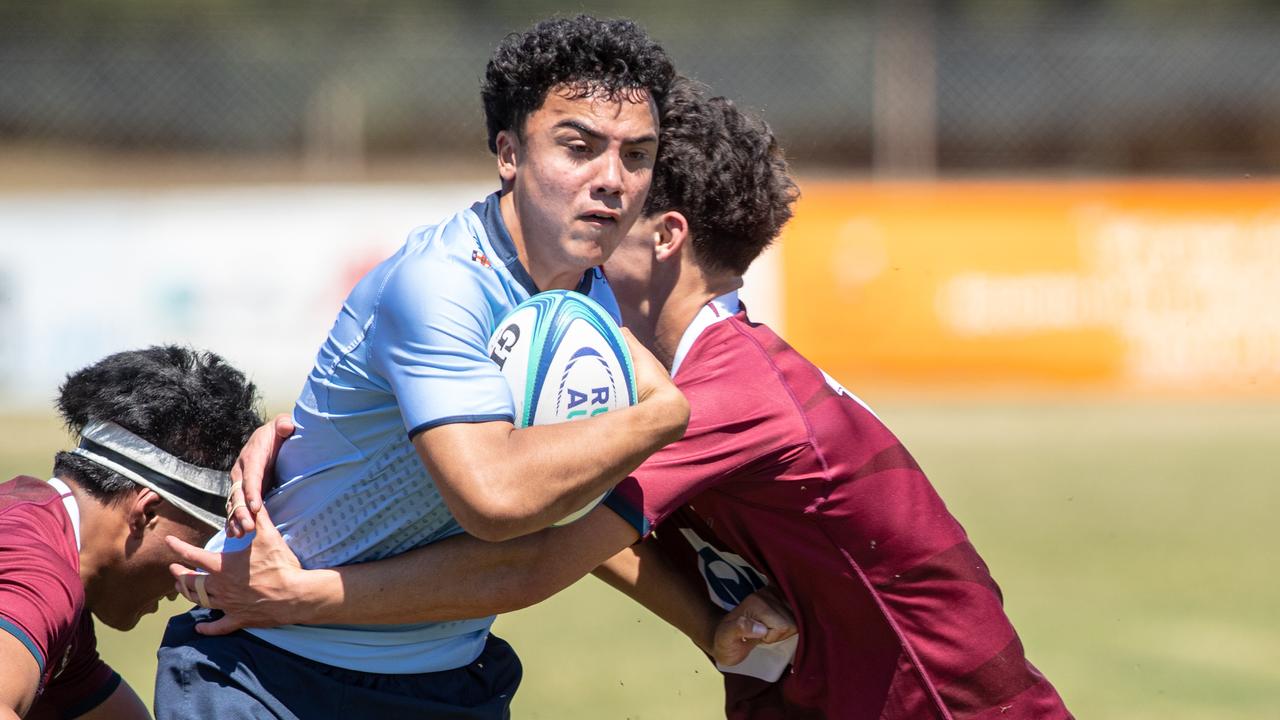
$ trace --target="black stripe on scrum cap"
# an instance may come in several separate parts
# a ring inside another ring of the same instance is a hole
[[[226,498],[219,494],[209,493],[181,482],[159,472],[99,443],[82,437],[79,446],[88,451],[101,456],[133,472],[153,484],[155,489],[162,494],[168,494],[191,504],[216,516],[224,514]]]

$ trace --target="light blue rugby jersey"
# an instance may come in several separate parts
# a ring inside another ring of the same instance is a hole
[[[462,532],[412,445],[411,437],[426,429],[447,423],[512,420],[514,409],[509,386],[486,352],[487,341],[500,319],[538,289],[522,265],[502,220],[496,193],[442,223],[413,230],[404,246],[363,278],[348,297],[322,347],[293,412],[298,434],[283,445],[275,470],[281,485],[265,499],[272,518],[305,568],[330,567],[388,557]],[[456,668],[472,662],[481,652],[494,617],[454,622],[366,626],[289,626],[249,631],[290,652],[335,666],[378,673],[420,673]],[[617,304],[599,269],[587,271],[578,290],[589,294],[618,318]],[[247,546],[247,540],[225,540],[227,551]],[[225,541],[221,532],[208,546],[219,549]]]

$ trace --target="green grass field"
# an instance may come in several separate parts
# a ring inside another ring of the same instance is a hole
[[[914,452],[990,564],[1032,660],[1052,679],[1078,717],[1099,720],[1280,718],[1280,585],[1275,571],[1280,542],[1280,405],[1089,402],[980,405],[957,402],[929,405],[880,401],[877,409]],[[592,578],[542,605],[499,619],[496,630],[518,649],[525,663],[525,682],[515,704],[517,716],[533,718],[711,718],[719,713],[719,683],[712,666],[675,632]],[[0,475],[45,474],[53,451],[68,442],[52,417],[0,417]],[[102,652],[146,698],[151,693],[154,652],[164,620],[156,616],[128,636],[101,629]]]

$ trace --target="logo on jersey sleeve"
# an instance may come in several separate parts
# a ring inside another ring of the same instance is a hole
[[[768,578],[756,570],[739,555],[718,549],[708,543],[690,529],[680,528],[681,532],[697,554],[699,570],[705,580],[711,600],[725,611],[730,611],[753,593],[769,584]]]

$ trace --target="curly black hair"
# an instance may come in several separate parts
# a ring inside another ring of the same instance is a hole
[[[557,17],[541,21],[526,32],[508,34],[495,50],[487,66],[481,90],[490,150],[497,153],[496,137],[501,130],[513,130],[521,140],[526,117],[541,107],[551,89],[561,86],[575,99],[600,93],[607,99],[641,100],[646,93],[660,104],[675,76],[673,64],[663,48],[648,37],[644,30],[628,19],[600,20],[586,14],[570,18]]]
[[[60,388],[56,404],[68,429],[77,436],[91,419],[115,423],[182,460],[206,468],[229,471],[245,441],[262,420],[256,408],[257,390],[244,374],[213,353],[170,345],[117,353],[69,375]],[[83,457],[60,451],[55,457],[54,475],[74,478],[79,485],[101,500],[111,501],[136,488],[134,482]]]
[[[688,220],[696,260],[707,270],[727,270],[740,276],[761,252],[772,243],[792,214],[792,206],[800,193],[790,174],[783,153],[767,124],[740,111],[732,102],[722,97],[706,98],[701,86],[683,76],[674,83],[661,107],[660,142],[652,182],[643,212],[647,216],[671,210],[679,211]]]

